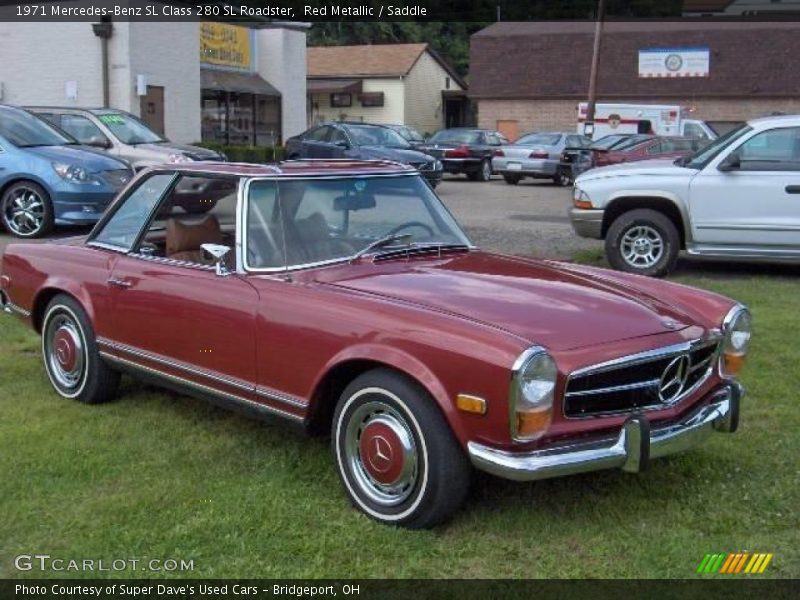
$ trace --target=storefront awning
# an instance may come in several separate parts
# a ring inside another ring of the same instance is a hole
[[[338,93],[360,93],[362,90],[362,81],[358,79],[307,79],[307,94]]]
[[[201,88],[206,89],[242,93],[249,93],[270,96],[281,96],[280,92],[258,75],[247,73],[241,73],[208,69],[201,69]]]

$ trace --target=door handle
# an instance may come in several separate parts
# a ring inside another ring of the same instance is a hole
[[[127,281],[111,277],[107,281],[107,283],[112,286],[119,287],[125,289],[132,287],[132,283]]]
[[[786,193],[791,194],[800,194],[800,185],[787,185],[785,188]]]

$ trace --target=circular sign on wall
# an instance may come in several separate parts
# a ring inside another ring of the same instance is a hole
[[[674,72],[680,70],[683,64],[683,60],[680,55],[676,54],[669,54],[665,59],[665,66],[667,70]]]

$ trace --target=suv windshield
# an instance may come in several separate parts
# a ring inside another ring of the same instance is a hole
[[[409,148],[409,144],[399,133],[387,127],[368,125],[348,125],[347,129],[351,139],[356,145],[376,145],[393,147],[398,148]]]
[[[143,122],[131,115],[117,112],[96,112],[95,115],[112,133],[121,143],[132,145],[150,143],[159,143],[166,142],[167,140],[147,127]]]
[[[245,242],[248,268],[271,269],[309,265],[352,259],[361,253],[378,254],[397,251],[410,252],[438,251],[443,247],[469,248],[470,242],[458,224],[420,176],[410,176],[296,180],[292,181],[256,180],[249,185]]]
[[[50,146],[73,145],[78,143],[74,138],[52,126],[48,123],[22,110],[8,109],[0,109],[0,134],[11,143],[20,148]]]
[[[713,141],[693,155],[683,159],[678,159],[675,164],[689,168],[699,170],[704,168],[725,148],[739,138],[752,130],[749,125],[745,124],[732,130]]]

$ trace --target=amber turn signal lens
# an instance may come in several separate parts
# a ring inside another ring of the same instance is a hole
[[[590,209],[592,208],[592,204],[590,201],[582,200],[574,200],[574,205],[576,208],[583,209]]]
[[[723,356],[725,374],[732,376],[736,376],[740,374],[743,369],[745,362],[745,354],[724,353]]]
[[[529,440],[534,440],[544,434],[550,425],[552,417],[552,408],[547,408],[546,410],[518,412],[516,414],[516,430],[519,437],[523,437]]]
[[[464,412],[482,415],[486,413],[486,401],[482,398],[466,394],[458,394],[456,401],[456,405],[458,409]]]

